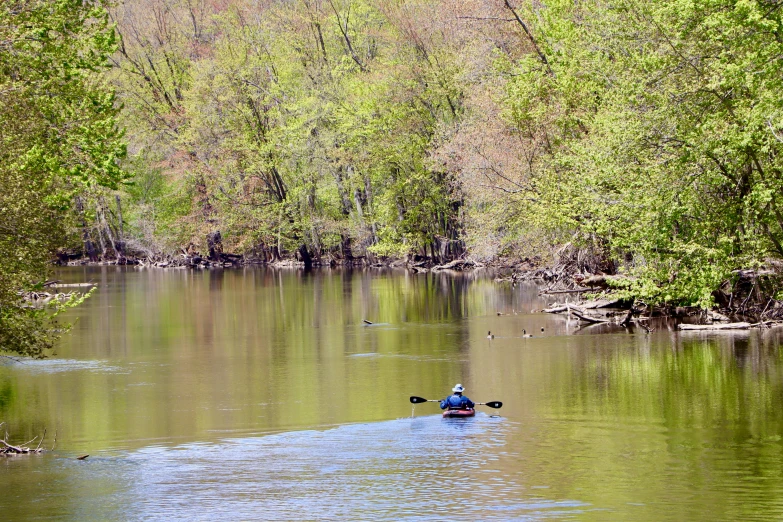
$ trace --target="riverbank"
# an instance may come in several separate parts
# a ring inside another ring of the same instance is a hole
[[[729,329],[766,328],[783,321],[783,303],[774,292],[780,285],[781,273],[776,270],[735,270],[733,280],[725,280],[713,293],[714,305],[708,308],[696,306],[686,306],[664,303],[650,303],[640,299],[627,291],[623,281],[629,279],[617,276],[596,275],[574,278],[570,282],[558,281],[542,291],[542,295],[568,295],[561,304],[556,303],[543,311],[549,313],[565,313],[585,322],[598,323],[614,321],[626,327],[635,321],[643,328],[648,328],[644,322],[653,317],[671,317],[685,321],[680,326],[694,323],[710,329]],[[610,315],[595,313],[605,308],[614,310]]]
[[[345,258],[329,255],[303,257],[299,252],[289,255],[270,258],[218,252],[206,255],[196,252],[190,253],[184,251],[178,254],[156,253],[144,256],[130,255],[115,255],[105,258],[91,258],[77,254],[71,254],[60,252],[53,262],[56,266],[136,266],[152,268],[175,268],[208,269],[233,268],[251,266],[266,266],[280,268],[302,269],[328,267],[377,267],[406,268],[416,272],[422,272],[447,270],[462,271],[490,267],[495,269],[506,270],[533,269],[528,259],[500,261],[492,263],[484,263],[469,259],[453,259],[441,263],[439,259],[429,257],[414,255],[403,258],[374,256],[370,258],[366,256]]]
[[[429,256],[411,255],[401,258],[368,256],[344,257],[329,253],[325,255],[312,255],[301,250],[272,258],[222,252],[221,244],[213,244],[207,254],[183,249],[179,254],[117,255],[110,259],[96,260],[59,253],[56,264],[71,266],[92,266],[115,265],[168,269],[187,269],[202,270],[262,266],[299,270],[345,267],[382,268],[401,268],[416,273],[489,269],[496,271],[495,282],[509,284],[513,287],[524,281],[539,281],[546,285],[540,294],[567,296],[557,312],[566,312],[565,306],[570,306],[569,315],[582,314],[579,320],[601,322],[609,319],[583,311],[595,309],[590,305],[598,300],[612,303],[613,308],[622,310],[625,322],[662,316],[683,319],[705,325],[736,322],[764,327],[768,321],[783,320],[783,301],[779,299],[779,289],[783,287],[783,261],[769,260],[766,266],[755,270],[737,269],[712,292],[713,306],[709,308],[645,300],[629,290],[635,280],[618,274],[615,266],[600,256],[566,244],[552,256],[555,261],[544,266],[541,258],[501,258],[485,263],[468,258],[443,261]]]

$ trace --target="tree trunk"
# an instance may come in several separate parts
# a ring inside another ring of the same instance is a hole
[[[119,234],[117,238],[115,243],[115,247],[117,254],[117,260],[119,264],[125,264],[125,252],[124,231],[124,227],[121,203],[120,195],[115,195],[115,199],[117,206],[118,214],[119,230]]]
[[[349,216],[351,210],[349,197],[345,189],[343,175],[343,167],[341,166],[333,173],[337,186],[338,192],[341,202],[341,210],[344,216]]]
[[[435,264],[439,264],[440,262],[440,258],[437,253],[436,250],[436,246],[435,241],[438,241],[434,237],[432,242],[430,242],[430,248],[432,263]]]
[[[341,252],[343,256],[345,264],[350,264],[353,260],[352,250],[351,245],[351,238],[341,233]]]
[[[220,231],[216,231],[211,233],[207,237],[207,244],[209,252],[208,254],[209,260],[215,262],[220,261],[220,255],[223,251],[222,242],[222,237]]]
[[[99,218],[99,229],[102,227],[115,256],[115,257],[119,257],[117,248],[106,214],[106,207],[104,198],[100,196],[99,202],[97,206],[97,210]],[[101,243],[104,259],[106,256],[106,249],[101,238]]]
[[[354,201],[356,208],[358,218],[361,224],[364,221],[363,216],[362,202],[360,190],[357,188],[354,192]]]
[[[77,210],[81,218],[82,234],[82,239],[84,247],[84,252],[91,262],[97,262],[97,254],[94,243],[91,241],[84,213],[84,205],[81,197],[77,195],[76,202]]]
[[[304,264],[305,271],[312,269],[313,263],[312,258],[309,253],[305,244],[301,244],[298,251]]]

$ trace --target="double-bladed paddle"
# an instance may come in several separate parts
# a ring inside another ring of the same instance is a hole
[[[439,400],[430,400],[420,397],[414,396],[410,396],[410,402],[414,404],[422,403],[427,402],[442,402]],[[500,401],[490,401],[492,402],[480,403],[475,403],[476,406],[481,405],[486,405],[492,408],[501,408],[503,403]]]

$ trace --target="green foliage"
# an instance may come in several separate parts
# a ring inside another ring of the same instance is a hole
[[[381,241],[397,252],[412,252],[427,247],[437,235],[453,236],[455,209],[450,177],[432,170],[426,160],[436,127],[442,121],[453,121],[459,111],[458,68],[445,62],[431,49],[423,59],[424,43],[406,40],[410,20],[405,13],[390,12],[370,1],[353,1],[305,2],[294,5],[245,5],[236,1],[227,9],[192,19],[194,26],[180,23],[194,13],[190,4],[173,2],[163,13],[169,28],[164,34],[129,3],[117,9],[118,30],[123,44],[114,77],[122,96],[128,121],[138,122],[133,138],[167,162],[166,185],[178,183],[193,196],[188,216],[172,225],[179,233],[166,233],[165,227],[154,227],[158,234],[181,242],[203,246],[206,234],[219,229],[228,248],[247,252],[269,247],[291,252],[303,245],[316,254],[339,251],[341,243],[349,239],[359,251]],[[180,76],[166,72],[145,82],[142,76],[169,60]]]
[[[59,322],[56,318],[61,312],[81,304],[93,294],[94,288],[84,295],[75,292],[63,301],[55,299],[45,306],[35,307],[25,303],[14,302],[0,308],[0,345],[4,351],[8,351],[34,358],[45,358],[61,334],[69,329],[72,325]]]
[[[353,251],[384,256],[433,253],[436,245],[464,241],[477,256],[519,255],[547,259],[564,243],[589,248],[632,281],[621,292],[653,302],[711,304],[711,292],[737,268],[757,266],[769,256],[783,256],[783,170],[778,153],[783,141],[783,103],[781,99],[781,15],[774,2],[641,2],[637,0],[532,3],[515,9],[498,4],[511,19],[489,17],[472,3],[357,0],[308,0],[296,3],[234,1],[221,3],[151,0],[143,5],[125,1],[112,10],[119,45],[109,77],[117,88],[132,150],[129,168],[139,175],[136,185],[126,188],[128,231],[152,247],[173,250],[192,244],[204,251],[206,236],[220,229],[227,250],[291,254],[304,246],[316,257]],[[100,203],[86,208],[85,218],[101,220]]]
[[[115,49],[115,35],[102,4],[70,0],[51,2],[40,0],[10,0],[0,4],[0,122],[0,173],[3,189],[0,193],[0,299],[0,349],[40,357],[56,336],[47,324],[52,315],[48,312],[27,308],[21,294],[44,280],[54,249],[61,244],[70,216],[68,212],[72,195],[94,185],[116,188],[125,178],[118,161],[126,154],[121,132],[117,126],[113,92],[102,82],[109,54]],[[76,300],[57,306],[56,310],[76,304]]]
[[[783,66],[779,62],[781,15],[773,5],[762,2],[642,2],[627,0],[620,4],[555,2],[547,5],[538,30],[553,74],[530,58],[521,61],[507,91],[508,118],[531,135],[545,134],[549,147],[546,164],[534,179],[539,201],[530,209],[544,227],[578,230],[583,238],[598,238],[607,244],[611,255],[636,282],[629,293],[657,302],[711,304],[711,292],[736,268],[757,263],[770,254],[782,255],[783,225],[778,202],[783,175],[777,131],[781,121],[780,80]]]

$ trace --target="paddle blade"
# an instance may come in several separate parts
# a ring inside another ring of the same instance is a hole
[[[427,399],[420,397],[415,396],[411,396],[410,398],[410,402],[414,404],[428,402]]]
[[[488,406],[492,408],[501,408],[503,403],[500,401],[494,401],[490,402],[484,403]]]

